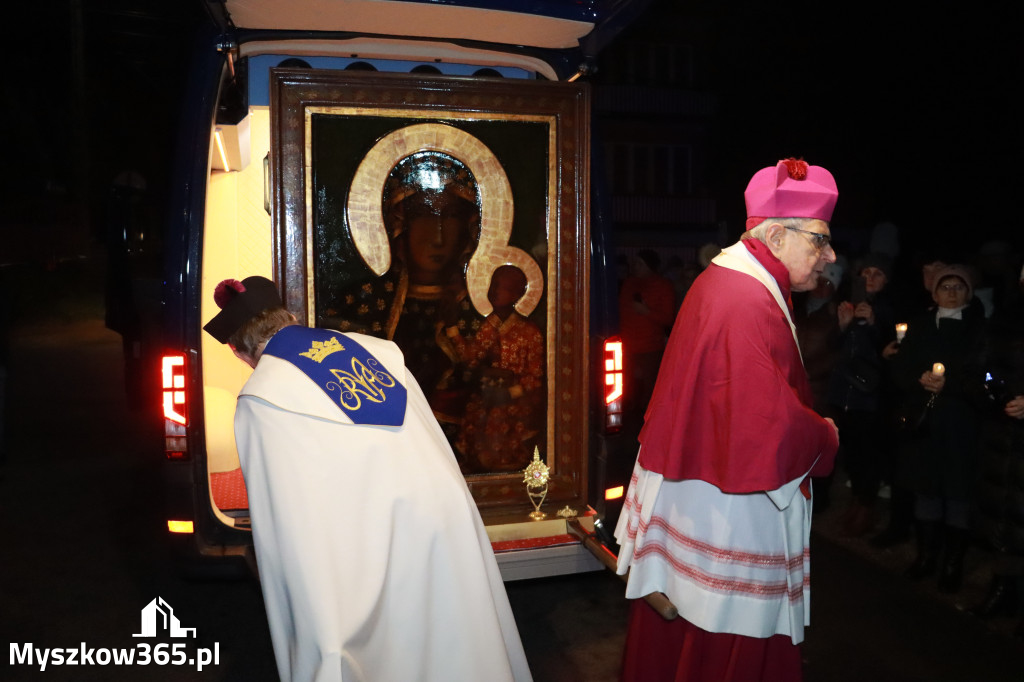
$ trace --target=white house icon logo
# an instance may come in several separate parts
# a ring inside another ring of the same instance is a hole
[[[172,607],[164,601],[161,597],[157,597],[141,610],[141,633],[136,634],[132,637],[155,637],[159,634],[166,634],[172,637],[196,637],[196,628],[182,628],[178,618],[174,616]]]

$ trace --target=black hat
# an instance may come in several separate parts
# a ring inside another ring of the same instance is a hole
[[[857,276],[865,269],[869,267],[874,267],[882,271],[885,275],[887,279],[891,278],[892,260],[888,255],[880,252],[872,252],[865,255],[858,261],[855,273]]]
[[[226,279],[218,284],[214,293],[214,300],[222,310],[202,328],[222,343],[227,343],[230,337],[248,321],[268,309],[284,307],[276,286],[271,280],[260,276],[251,276],[241,281]]]

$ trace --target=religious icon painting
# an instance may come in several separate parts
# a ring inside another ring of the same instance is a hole
[[[289,308],[304,313],[306,324],[381,337],[397,342],[449,441],[481,510],[521,503],[521,492],[510,485],[539,449],[552,469],[552,499],[579,500],[586,466],[586,307],[574,304],[587,282],[587,248],[586,181],[576,171],[588,164],[587,90],[569,84],[537,82],[511,88],[499,81],[444,81],[443,89],[429,76],[275,69],[272,73],[271,118],[277,156],[271,159],[278,272]]]

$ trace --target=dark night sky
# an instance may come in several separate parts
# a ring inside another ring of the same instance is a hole
[[[868,227],[884,219],[892,220],[921,245],[937,238],[974,246],[993,236],[1019,241],[1014,220],[1022,176],[1020,164],[1021,136],[1017,102],[1022,73],[1021,42],[1012,34],[1020,25],[1019,17],[966,3],[933,3],[912,12],[892,4],[855,3],[847,10],[836,9],[832,3],[794,3],[781,9],[754,2],[708,3],[705,25],[711,86],[721,99],[717,125],[716,185],[726,191],[740,192],[753,171],[779,157],[795,155],[832,169],[841,191],[833,228],[840,233],[845,226]]]
[[[10,63],[16,65],[8,70],[2,83],[2,127],[9,158],[19,161],[2,165],[5,211],[2,225],[5,253],[0,253],[0,262],[36,262],[77,256],[101,238],[108,191],[116,174],[127,168],[139,169],[146,177],[154,197],[162,196],[168,183],[178,108],[186,76],[190,37],[203,14],[201,2],[168,2],[164,0],[60,0],[17,7],[8,18]]]
[[[784,7],[740,0],[656,2],[643,29],[696,46],[697,89],[717,94],[719,105],[711,136],[707,186],[720,198],[720,214],[731,221],[742,209],[742,189],[752,172],[785,156],[801,156],[834,172],[841,191],[833,231],[890,219],[923,245],[941,234],[944,241],[962,240],[970,248],[996,235],[1018,242],[1021,133],[1017,91],[1022,81],[1019,10],[983,8],[979,3],[932,3],[913,13],[890,4],[857,3],[840,10],[831,3],[788,2]],[[24,163],[6,165],[4,187],[17,199],[5,222],[39,221],[53,214],[53,187],[73,195],[86,177],[95,215],[102,212],[103,191],[116,169],[133,164],[145,169],[156,187],[166,185],[176,106],[186,72],[189,32],[202,15],[199,2],[168,3],[157,0],[66,1],[39,4],[33,26],[49,26],[49,33],[24,32],[16,51],[27,58],[5,78],[3,106],[10,153]],[[82,8],[82,50],[76,53],[73,7]]]

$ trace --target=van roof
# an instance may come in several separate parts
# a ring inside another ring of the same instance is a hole
[[[231,26],[239,29],[332,32],[367,35],[470,41],[548,49],[571,49],[585,47],[585,43],[599,37],[603,27],[617,32],[643,8],[650,4],[650,0],[462,0],[289,0],[205,0],[208,11],[223,28]]]

